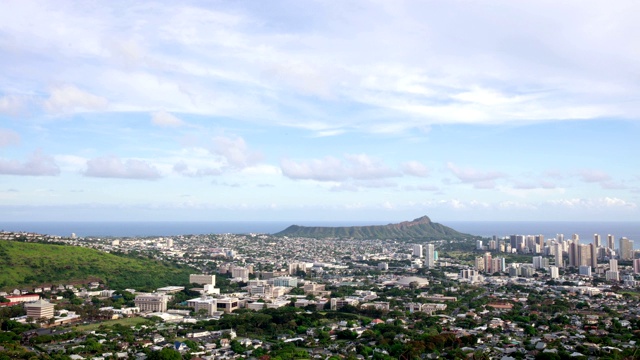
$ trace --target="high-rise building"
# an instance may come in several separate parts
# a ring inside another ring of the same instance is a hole
[[[615,248],[615,238],[613,235],[609,234],[607,236],[607,246],[612,252]]]
[[[579,275],[588,276],[592,276],[592,270],[590,266],[580,266],[579,269]]]
[[[492,258],[491,263],[492,263],[491,268],[491,269],[493,273],[498,272],[504,272],[505,270],[505,259],[500,257],[496,258]]]
[[[624,237],[623,237],[619,239],[619,256],[621,260],[632,260],[633,258],[633,241]]]
[[[549,267],[550,271],[550,274],[552,279],[556,279],[559,278],[559,270],[558,266],[551,266]]]
[[[635,259],[634,258],[633,263],[634,274],[640,274],[640,259]]]
[[[561,243],[559,243],[555,245],[555,263],[557,267],[562,268],[564,267],[563,256],[563,247]]]
[[[594,243],[596,248],[602,246],[601,241],[601,236],[598,234],[594,234]]]
[[[578,246],[579,253],[578,251],[578,254],[579,258],[578,262],[578,266],[591,266],[591,245],[582,244]]]
[[[490,252],[486,252],[484,256],[485,267],[485,271],[488,273],[493,273],[492,264],[492,256]]]
[[[597,267],[597,258],[598,260],[597,253],[597,245],[594,243],[593,243],[589,245],[590,247],[590,259],[591,261],[590,266],[595,270]]]
[[[580,238],[579,240],[579,235],[577,234],[573,234],[572,236],[572,240],[576,242],[579,242]]]
[[[539,269],[542,268],[542,263],[543,257],[541,256],[534,256],[532,259],[532,264],[535,269]]]
[[[422,246],[423,245],[415,244],[413,246],[413,256],[416,257],[422,258],[423,257]]]
[[[579,243],[576,241],[571,240],[569,247],[569,266],[576,267],[580,266],[579,265]]]
[[[427,244],[425,250],[425,267],[430,268],[431,268],[435,267],[435,263],[437,259],[437,255],[436,253],[434,244]]]
[[[610,259],[610,266],[609,264],[610,269],[609,270],[605,272],[605,276],[606,280],[611,281],[619,281],[618,263],[616,259]]]
[[[535,238],[536,245],[537,244],[541,247],[539,248],[543,248],[545,244],[544,243],[544,235],[540,235],[542,234],[538,235],[537,235],[533,238]]]
[[[485,271],[485,262],[484,257],[480,256],[475,258],[475,265],[476,269],[480,272]]]

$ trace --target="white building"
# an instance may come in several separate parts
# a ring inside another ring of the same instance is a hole
[[[203,297],[192,299],[187,301],[187,306],[194,308],[195,313],[201,310],[205,310],[207,315],[212,316],[217,310],[218,312],[217,305],[217,299],[212,297],[202,296]]]
[[[211,285],[215,286],[216,282],[214,281],[216,280],[215,275],[195,274],[190,274],[189,278],[189,282],[193,284],[207,285]]]
[[[421,258],[423,257],[422,246],[423,245],[416,244],[414,245],[413,246],[413,256],[416,257]]]
[[[40,319],[50,319],[54,317],[54,311],[55,305],[45,300],[37,300],[37,301],[23,304],[25,309],[27,317],[31,318],[35,320]]]
[[[245,282],[249,280],[249,276],[250,272],[249,269],[242,267],[234,267],[231,271],[232,274],[232,278],[236,278],[241,279],[241,281]]]
[[[134,300],[135,305],[143,312],[148,312],[146,311],[155,312],[166,312],[167,308],[167,303],[170,297],[164,294],[152,293],[150,294],[141,294],[136,296]]]
[[[425,250],[425,261],[424,266],[428,268],[432,268],[435,267],[436,255],[435,250],[435,246],[432,244],[427,244]]]

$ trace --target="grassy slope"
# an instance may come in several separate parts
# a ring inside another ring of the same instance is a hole
[[[179,266],[146,259],[137,259],[122,257],[90,249],[71,246],[7,241],[0,241],[0,288],[5,290],[21,287],[82,282],[99,280],[106,283],[112,289],[134,288],[139,289],[152,289],[163,286],[174,285],[183,285],[188,283],[188,275],[194,271],[186,266]]]

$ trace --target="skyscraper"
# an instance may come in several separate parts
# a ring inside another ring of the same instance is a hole
[[[571,240],[569,247],[569,266],[578,267],[579,265],[579,243],[576,241]]]
[[[613,235],[609,234],[607,236],[607,246],[612,252],[615,248],[615,239]]]
[[[591,266],[591,245],[582,244],[578,246],[578,257],[579,257],[577,266]]]
[[[536,235],[535,237],[534,235],[535,242],[537,246],[534,250],[535,253],[539,253],[544,247],[545,246],[544,239],[544,235]]]
[[[633,244],[632,240],[625,238],[627,237],[623,237],[619,239],[619,256],[621,260],[632,260],[633,258]]]
[[[436,256],[435,247],[433,244],[427,244],[425,250],[425,267],[430,268],[435,267]]]
[[[563,258],[563,247],[561,243],[557,243],[559,244],[555,244],[555,263],[558,268],[560,268],[564,267]]]
[[[596,248],[602,246],[601,241],[601,236],[598,234],[594,234],[594,243]]]
[[[422,249],[422,245],[415,244],[414,246],[413,244],[413,256],[416,257],[422,258],[423,256]]]
[[[490,252],[486,252],[484,256],[485,266],[485,271],[488,273],[493,273],[494,271],[492,268],[492,256]]]

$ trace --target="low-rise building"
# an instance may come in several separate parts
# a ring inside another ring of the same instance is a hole
[[[37,301],[23,304],[25,309],[27,317],[34,319],[50,319],[54,317],[54,311],[55,305],[45,300],[37,300]]]
[[[155,312],[166,312],[167,308],[167,303],[170,297],[164,294],[154,293],[148,294],[141,294],[136,296],[134,300],[135,305],[143,312],[148,312],[146,311]]]

